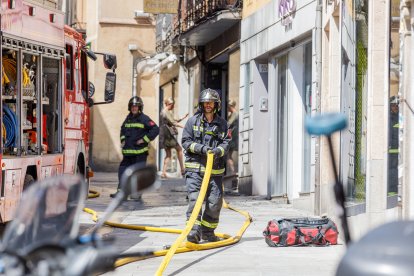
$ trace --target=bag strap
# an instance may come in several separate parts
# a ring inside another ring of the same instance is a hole
[[[295,226],[294,229],[295,227],[295,245],[303,245],[306,244],[305,240],[304,236],[305,237],[304,233],[300,230],[300,228]],[[300,244],[299,243],[300,240]]]
[[[310,218],[286,218],[278,220],[281,221],[288,221],[294,224],[296,224],[302,226],[312,226],[325,224],[329,224],[330,220],[329,218],[314,219]]]
[[[305,238],[306,235],[301,231],[299,227],[295,227],[296,231],[296,235],[295,244],[297,244],[293,246],[307,246],[311,244],[315,245],[316,246],[328,246],[331,244],[325,240],[325,235],[323,235],[327,232],[325,230],[323,234],[322,232],[322,227],[318,225],[317,230],[318,228],[318,233],[314,236],[313,236],[309,234],[307,235],[312,239],[308,241],[306,243]],[[300,239],[301,243],[299,245],[299,241]],[[314,243],[316,242],[320,243],[318,244]]]

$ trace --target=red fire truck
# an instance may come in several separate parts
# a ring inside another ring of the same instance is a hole
[[[106,77],[104,102],[93,103],[94,85],[88,81],[88,59],[97,60],[96,55],[86,47],[82,34],[64,24],[64,13],[60,11],[56,0],[1,0],[0,16],[1,26],[0,56],[2,77],[2,84],[0,88],[0,108],[3,112],[0,121],[1,125],[0,154],[1,173],[0,192],[0,223],[11,220],[16,206],[20,199],[23,190],[35,180],[62,173],[82,173],[88,180],[90,175],[88,159],[90,129],[89,124],[90,109],[93,105],[113,102],[115,96],[116,66],[116,56],[108,54],[103,54],[104,67],[108,69]]]

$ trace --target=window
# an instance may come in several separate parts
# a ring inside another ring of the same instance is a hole
[[[89,89],[88,80],[88,71],[87,62],[87,58],[86,54],[82,51],[81,52],[81,77],[82,75],[81,85],[82,95],[83,93],[85,98],[86,94],[86,92],[87,94]]]
[[[74,65],[73,58],[73,48],[72,46],[67,44],[66,47],[66,53],[65,68],[66,74],[65,78],[66,84],[66,89],[69,90],[73,90],[73,63]]]
[[[368,28],[368,0],[357,1],[353,6],[343,4],[342,11],[342,56],[341,111],[349,118],[348,128],[341,132],[341,180],[347,187],[347,200],[349,215],[355,215],[365,211],[366,191],[366,160],[367,156],[366,147],[367,139],[366,134],[367,120],[367,68]]]
[[[399,1],[391,1],[391,12],[389,36],[390,36],[389,63],[389,112],[388,116],[389,120],[388,131],[388,159],[387,200],[387,208],[392,208],[398,205],[398,195],[402,193],[398,188],[399,177],[398,174],[398,166],[400,161],[399,136],[399,96],[398,98],[400,83],[399,79],[400,69],[400,36],[399,31],[400,27],[399,8]]]
[[[250,86],[251,82],[250,77],[250,63],[247,63],[243,66],[245,66],[245,74],[244,93],[244,113],[247,114],[249,113],[250,105]]]

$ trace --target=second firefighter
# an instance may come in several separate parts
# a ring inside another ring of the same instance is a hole
[[[143,113],[144,104],[141,98],[137,96],[133,96],[129,101],[128,108],[129,113],[121,126],[120,136],[123,158],[120,164],[118,172],[118,184],[117,193],[119,190],[121,177],[128,166],[138,163],[146,164],[149,148],[149,143],[157,137],[159,133],[159,128],[152,119]],[[111,197],[115,197],[116,193],[110,195]]]

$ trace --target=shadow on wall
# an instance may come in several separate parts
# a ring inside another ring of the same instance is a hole
[[[119,122],[118,127],[113,131],[117,132],[112,136],[105,123],[109,120],[103,118],[101,110],[95,109],[93,112],[93,119],[95,124],[91,126],[93,134],[90,146],[90,165],[93,171],[106,172],[117,172],[122,158],[120,147],[119,134],[120,128],[124,118]],[[158,144],[158,139],[151,142],[149,148],[149,155],[147,160],[147,164],[155,164],[156,148],[153,146]],[[98,142],[96,140],[98,139],[103,139]]]

